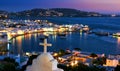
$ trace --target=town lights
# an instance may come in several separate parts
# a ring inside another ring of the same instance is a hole
[[[18,30],[18,34],[23,34],[25,33],[21,30]]]
[[[73,60],[70,64],[71,66],[75,66],[78,65],[78,61],[76,59],[74,62]]]
[[[58,53],[54,53],[53,55],[54,57],[58,56]]]

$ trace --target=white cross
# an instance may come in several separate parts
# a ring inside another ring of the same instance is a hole
[[[44,43],[40,43],[40,45],[44,46],[44,53],[48,52],[47,51],[47,46],[52,46],[52,44],[48,44],[47,41],[47,39],[44,39]]]

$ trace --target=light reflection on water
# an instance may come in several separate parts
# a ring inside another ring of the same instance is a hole
[[[67,36],[67,39],[62,39],[57,36],[55,36],[55,40],[53,40],[53,37],[48,38],[48,41],[51,42],[52,42],[53,46],[47,49],[53,51],[52,49],[56,49],[57,50],[61,49],[61,45],[63,49],[70,47],[69,48],[71,49],[75,47],[80,47],[83,51],[96,52],[105,53],[107,54],[112,53],[110,54],[115,53],[119,53],[120,55],[120,44],[119,39],[114,38],[110,39],[106,37],[105,38],[99,37],[93,37],[93,34],[92,36],[86,35],[86,36],[83,34],[79,35],[75,34],[71,33],[73,34]],[[42,19],[47,20],[54,23],[63,24],[69,23],[73,24],[80,23],[86,25],[86,24],[90,26],[91,28],[95,29],[106,30],[113,32],[118,32],[120,31],[120,27],[119,22],[120,22],[120,18],[116,17],[115,18],[103,17],[99,18],[95,17],[83,18],[84,17],[80,18],[65,18],[67,17],[63,18],[64,17],[60,18],[41,18],[31,17],[33,18],[29,18],[33,20],[34,19]],[[38,32],[37,37],[35,36],[30,34],[24,36],[24,39],[22,41],[22,45],[21,45],[23,49],[24,52],[29,51],[42,51],[41,47],[39,46],[39,42],[42,42],[39,39],[40,32],[39,34]],[[18,49],[18,45],[17,41],[19,40],[15,39],[15,43],[12,43],[12,45],[15,49],[15,51],[17,47]],[[36,37],[37,39],[37,43],[36,41]],[[25,19],[27,18],[22,18]],[[15,19],[17,19],[16,17]],[[70,21],[72,22],[69,22]]]
[[[22,52],[22,41],[24,38],[24,36],[20,36],[16,37],[16,39],[18,44],[17,45],[17,50],[18,54],[21,54]]]
[[[117,38],[118,47],[120,50],[120,37]]]
[[[48,39],[48,43],[52,43],[53,45],[53,46],[48,48],[48,51],[52,51],[62,49],[68,49],[66,48],[72,49],[77,47],[82,49],[82,51],[86,51],[90,52],[99,53],[111,54],[113,53],[117,54],[115,53],[119,54],[120,50],[120,38],[117,38],[119,39],[115,41],[118,43],[114,43],[102,40],[102,38],[100,41],[100,37],[93,37],[93,35],[89,36],[88,34],[72,33],[69,33],[66,38],[61,38],[60,36],[54,35],[50,35]],[[21,54],[23,52],[32,52],[34,51],[39,52],[43,51],[43,50],[42,46],[39,46],[39,43],[43,41],[40,41],[40,33],[37,34],[37,33],[34,34],[29,34],[22,36],[20,36],[13,40],[12,45],[12,47],[13,45],[16,52],[17,50],[17,53]],[[109,41],[113,41],[111,38]],[[106,36],[104,39],[107,38]]]

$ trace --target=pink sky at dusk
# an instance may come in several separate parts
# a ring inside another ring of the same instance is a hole
[[[71,7],[82,10],[89,11],[94,11],[101,12],[106,13],[104,12],[109,13],[107,12],[112,13],[116,12],[119,13],[120,11],[120,0],[74,0],[71,2],[69,2],[70,7]],[[68,5],[68,7],[69,7],[69,6]]]
[[[15,11],[19,11],[27,9],[40,8],[74,8],[80,10],[88,11],[92,11],[104,13],[120,13],[120,0],[1,0],[0,5],[0,10],[3,9],[1,10]]]

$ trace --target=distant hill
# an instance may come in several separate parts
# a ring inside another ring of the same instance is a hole
[[[40,8],[36,9],[26,10],[18,12],[9,13],[6,11],[0,11],[0,15],[2,12],[2,14],[6,14],[10,17],[111,17],[111,15],[102,14],[95,12],[90,12],[82,11],[74,9],[66,8],[57,8],[45,9],[41,9]]]
[[[0,10],[0,14],[8,14],[8,12],[6,11]]]
[[[10,14],[6,11],[0,10],[0,19],[4,19],[8,18],[8,14]]]
[[[27,10],[19,12],[16,13],[16,16],[44,16],[57,17],[83,17],[96,16],[103,16],[101,14],[94,12],[87,12],[74,9],[64,8],[54,8],[50,9],[37,9]]]

